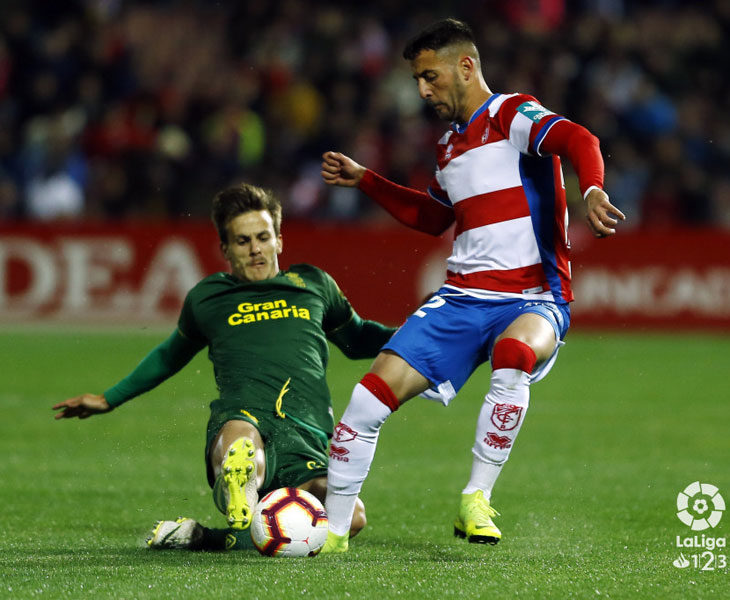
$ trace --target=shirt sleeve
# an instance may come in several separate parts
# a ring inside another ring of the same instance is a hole
[[[510,141],[521,153],[536,156],[558,155],[569,160],[578,176],[580,189],[583,194],[590,186],[603,187],[604,165],[600,151],[598,139],[585,128],[551,111],[540,104],[534,97],[523,94],[516,94],[504,101],[497,113],[496,118],[500,128]]]
[[[194,301],[191,293],[189,292],[184,301],[178,321],[178,330],[188,339],[196,343],[206,344],[207,340],[201,331],[196,320],[194,310]]]
[[[190,340],[177,329],[170,337],[152,350],[137,366],[131,373],[115,385],[104,392],[104,396],[110,406],[115,407],[155,387],[176,373],[186,365],[204,345]]]
[[[540,145],[547,134],[556,123],[565,119],[542,105],[532,96],[524,94],[515,94],[503,102],[500,106],[495,117],[500,129],[514,147],[524,154],[541,156]]]
[[[323,270],[317,269],[321,277],[322,292],[325,303],[325,310],[322,326],[326,334],[336,329],[348,321],[349,321],[354,311],[348,300],[332,277]]]
[[[363,320],[357,313],[353,311],[351,319],[340,327],[328,333],[327,336],[349,359],[371,358],[375,357],[383,346],[392,336],[397,329],[378,322],[369,320]]]
[[[454,215],[453,208],[446,194],[434,179],[427,193],[401,186],[367,169],[359,185],[359,189],[380,205],[396,219],[405,225],[422,232],[437,236],[442,234],[454,221]]]
[[[599,140],[585,128],[568,120],[563,120],[550,130],[543,140],[540,150],[542,154],[555,154],[568,158],[577,175],[581,192],[584,196],[589,188],[593,186],[603,189],[604,175],[604,162],[600,150]]]
[[[376,321],[364,320],[356,313],[332,277],[322,270],[327,305],[323,325],[327,338],[331,341],[349,358],[354,359],[374,357],[395,332],[395,328],[389,327]]]

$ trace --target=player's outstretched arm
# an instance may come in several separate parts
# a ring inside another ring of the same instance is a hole
[[[425,193],[398,185],[374,173],[343,154],[331,151],[324,153],[321,174],[326,184],[350,187],[358,187],[367,195],[379,204],[400,222],[419,231],[437,236],[442,234],[454,221],[453,209],[438,202]]]
[[[366,170],[364,166],[360,165],[345,155],[339,152],[327,151],[322,157],[321,174],[325,182],[329,185],[335,185],[349,187],[357,187],[359,184]]]
[[[55,419],[70,418],[87,418],[93,415],[108,412],[119,405],[152,389],[176,373],[186,365],[204,345],[202,342],[194,342],[186,338],[177,328],[169,338],[154,348],[137,366],[132,372],[101,395],[91,394],[84,394],[57,404],[52,409],[62,411],[55,415]]]
[[[587,212],[586,218],[589,226],[596,237],[604,237],[612,235],[616,232],[615,227],[619,220],[625,220],[625,216],[618,208],[611,204],[608,196],[603,190],[596,188],[592,188],[586,196]]]
[[[79,417],[77,418],[84,419],[97,414],[102,414],[111,411],[112,407],[108,403],[103,395],[86,393],[66,400],[57,404],[52,407],[53,410],[60,410],[55,415],[55,419],[72,418]]]
[[[625,215],[616,207],[610,203],[608,195],[603,191],[604,165],[598,138],[593,135],[584,127],[565,119],[560,119],[547,132],[540,146],[540,154],[555,154],[568,157],[577,174],[581,191],[585,196],[587,207],[587,222],[596,237],[604,237],[612,235],[616,232],[615,227],[619,220],[625,220]]]

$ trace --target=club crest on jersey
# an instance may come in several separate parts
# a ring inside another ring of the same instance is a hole
[[[486,143],[487,140],[489,136],[490,130],[490,125],[488,122],[485,130],[482,136],[481,141],[482,144]]]
[[[515,429],[519,423],[523,412],[523,407],[511,404],[504,403],[502,404],[496,404],[492,410],[491,421],[500,431],[509,431]]]
[[[307,287],[305,282],[301,276],[297,273],[291,272],[285,272],[284,275],[292,283],[298,287],[303,288]]]
[[[340,422],[335,428],[334,435],[334,440],[341,443],[348,442],[353,440],[357,437],[358,433],[345,424]]]

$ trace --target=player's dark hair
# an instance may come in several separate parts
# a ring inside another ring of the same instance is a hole
[[[241,183],[218,192],[214,198],[211,217],[217,229],[220,240],[224,244],[228,243],[227,236],[227,225],[235,217],[248,212],[266,210],[271,214],[276,235],[280,234],[281,221],[282,215],[281,204],[271,191],[246,183]]]
[[[470,27],[464,22],[452,18],[448,18],[437,22],[429,26],[407,42],[403,52],[403,57],[407,60],[414,60],[422,50],[432,50],[437,51],[445,47],[464,42],[472,43],[476,48],[474,35]]]

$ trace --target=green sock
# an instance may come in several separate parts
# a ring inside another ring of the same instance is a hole
[[[205,527],[203,536],[202,545],[203,550],[217,551],[232,550],[245,550],[256,549],[251,538],[249,529],[241,531],[228,528],[222,529],[214,529]]]

